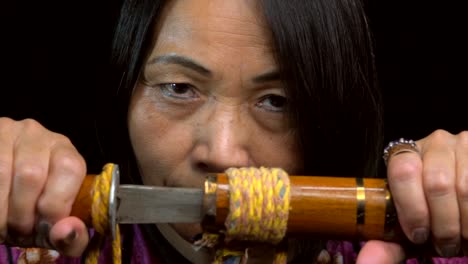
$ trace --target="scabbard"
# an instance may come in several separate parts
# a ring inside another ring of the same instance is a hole
[[[290,184],[290,201],[286,235],[292,237],[300,237],[336,239],[367,240],[373,239],[396,242],[406,240],[400,227],[386,179],[368,178],[305,176],[289,176]],[[223,230],[226,218],[229,213],[229,185],[227,176],[223,174],[217,174],[208,178],[205,187],[205,209],[206,215],[203,225],[205,229],[212,231]]]

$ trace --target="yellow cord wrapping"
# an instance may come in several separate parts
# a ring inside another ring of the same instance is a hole
[[[90,243],[88,255],[86,260],[86,264],[97,264],[99,259],[101,248],[104,242],[105,235],[110,233],[111,228],[109,225],[108,211],[109,205],[109,197],[112,174],[115,164],[109,163],[103,167],[101,174],[97,175],[94,183],[92,196],[93,200],[91,211],[92,224],[96,232],[95,233]],[[121,242],[119,226],[117,223],[115,237],[112,242],[113,260],[114,264],[121,264]]]
[[[262,242],[268,242],[272,244],[278,244],[283,238],[286,232],[289,213],[290,190],[288,174],[281,169],[277,168],[269,169],[262,167],[260,168],[231,168],[226,171],[228,176],[230,192],[230,208],[229,213],[225,221],[226,233],[226,238],[229,240],[233,239],[252,240]]]
[[[263,167],[255,168],[231,168],[226,171],[229,183],[229,213],[225,221],[226,232],[225,237],[226,244],[217,250],[213,264],[219,264],[232,257],[246,256],[245,252],[229,250],[225,245],[233,240],[248,240],[260,242],[265,242],[276,245],[282,241],[286,233],[288,217],[289,217],[290,187],[289,176],[284,170],[277,168],[268,169]],[[273,264],[282,264],[287,263],[287,255],[285,250],[278,249]],[[207,243],[209,235],[204,235],[201,243],[212,244],[214,240],[212,236]]]

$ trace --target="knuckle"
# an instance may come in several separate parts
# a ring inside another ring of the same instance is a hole
[[[453,191],[453,184],[451,178],[446,170],[439,168],[432,168],[424,171],[424,175],[426,175],[424,182],[424,188],[427,194],[434,197],[438,197],[446,195]]]
[[[25,165],[18,167],[20,168],[16,168],[15,175],[15,182],[16,182],[21,185],[31,186],[35,186],[42,183],[45,179],[46,175],[45,174],[45,170],[46,169],[41,166],[32,164],[27,164],[29,165]]]
[[[468,168],[463,170],[465,171],[463,172],[462,173],[463,177],[459,177],[458,181],[456,185],[456,189],[457,195],[460,201],[463,202],[467,202],[468,200],[468,184],[466,181],[467,178],[468,180]]]
[[[21,120],[21,122],[25,130],[30,130],[34,131],[43,128],[41,124],[37,121],[33,119],[29,118],[26,118],[26,119]]]
[[[445,130],[441,129],[437,129],[430,136],[432,141],[439,144],[445,144],[450,137],[453,136],[452,134]]]
[[[66,170],[78,175],[85,175],[86,171],[86,164],[84,158],[76,153],[72,152],[68,152],[62,154],[57,157],[55,161],[57,165]]]
[[[404,159],[400,157],[394,157],[397,158],[393,164],[389,168],[389,174],[388,176],[392,178],[392,180],[400,182],[404,182],[412,178],[416,175],[420,174],[422,170],[422,166],[420,162],[416,162],[416,161],[408,159]]]
[[[460,143],[461,147],[466,148],[464,149],[468,149],[468,131],[464,131],[460,132],[457,136],[458,136],[458,140]]]
[[[56,143],[57,144],[67,145],[71,145],[72,144],[69,138],[62,134],[54,132],[51,132],[51,135]]]
[[[70,206],[65,199],[61,199],[60,197],[54,195],[53,199],[47,198],[49,197],[39,198],[37,205],[37,209],[39,214],[45,219],[53,220],[57,220],[61,218],[66,216],[70,208]]]
[[[0,127],[8,127],[12,126],[15,121],[12,119],[8,117],[0,117]]]
[[[0,117],[0,138],[3,140],[13,141],[12,140],[11,138],[8,138],[12,136],[12,131],[16,130],[15,129],[15,121],[12,119],[5,117]]]

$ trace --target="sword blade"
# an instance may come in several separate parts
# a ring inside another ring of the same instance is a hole
[[[117,223],[200,223],[203,218],[203,190],[196,188],[186,188],[164,187],[133,185],[120,185],[117,189],[117,206],[116,219]]]

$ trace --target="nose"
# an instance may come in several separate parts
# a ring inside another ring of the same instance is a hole
[[[198,124],[196,135],[195,144],[192,154],[193,165],[200,171],[205,173],[222,172],[231,167],[242,167],[251,165],[251,160],[249,156],[249,127],[246,123],[246,118],[242,118],[241,106],[220,106],[218,105],[206,110],[208,113],[200,115],[202,118]]]

